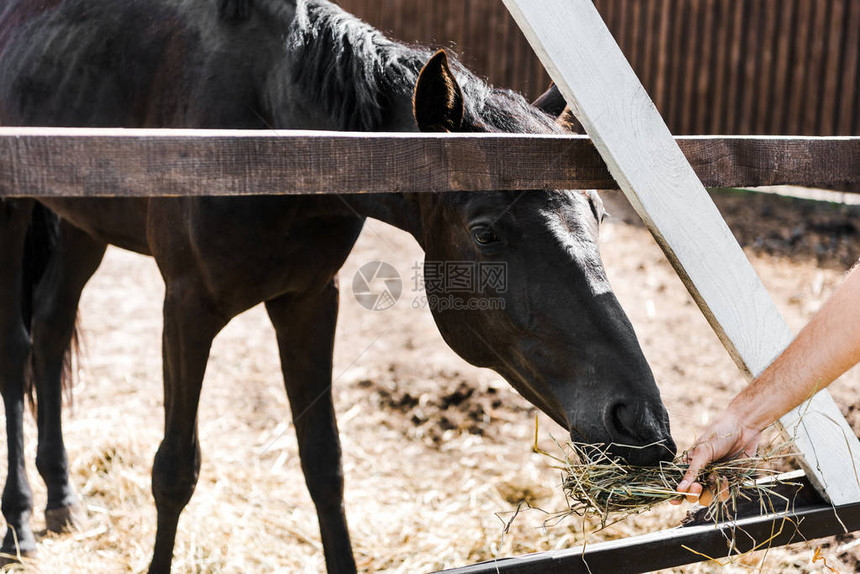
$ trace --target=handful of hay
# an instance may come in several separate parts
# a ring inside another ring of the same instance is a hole
[[[671,462],[663,462],[657,467],[632,466],[622,463],[607,453],[606,449],[579,443],[569,443],[561,447],[563,455],[559,457],[540,451],[558,461],[564,474],[562,485],[571,513],[580,516],[590,515],[599,517],[602,528],[627,516],[647,510],[657,504],[681,496],[675,489],[688,468],[681,455]],[[716,495],[709,506],[709,515],[713,518],[718,517],[721,510],[735,508],[741,500],[758,500],[771,507],[770,496],[784,497],[772,491],[773,483],[766,487],[755,479],[777,475],[778,471],[762,467],[764,462],[791,455],[784,443],[761,457],[741,458],[710,464],[702,472],[703,479],[723,486],[725,502]]]

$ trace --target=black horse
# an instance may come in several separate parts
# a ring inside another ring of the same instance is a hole
[[[337,274],[368,216],[383,220],[412,233],[430,261],[503,262],[507,270],[507,288],[491,294],[505,303],[484,311],[469,302],[484,293],[447,293],[445,284],[427,285],[429,294],[462,298],[457,310],[432,309],[444,340],[470,363],[495,369],[523,395],[582,441],[613,444],[616,453],[634,463],[651,464],[674,454],[666,410],[631,326],[608,285],[596,246],[602,207],[596,194],[576,191],[515,192],[230,198],[46,199],[40,203],[61,216],[54,251],[34,273],[23,259],[30,226],[31,254],[41,252],[33,216],[42,213],[31,200],[4,200],[0,206],[0,279],[3,296],[0,312],[0,379],[6,410],[10,463],[1,509],[10,527],[3,548],[35,548],[28,521],[32,505],[22,454],[23,386],[29,355],[38,399],[38,469],[48,486],[47,514],[59,529],[77,500],[69,484],[60,421],[60,372],[72,333],[79,296],[109,243],[155,257],[166,286],[163,341],[165,429],[154,463],[152,484],[159,522],[150,572],[169,572],[178,517],[194,491],[201,460],[196,424],[199,394],[212,340],[231,318],[263,301],[276,331],[284,377],[298,439],[302,467],[317,510],[328,571],[355,571],[342,501],[343,479],[331,389],[332,349],[338,302]],[[554,118],[513,92],[492,88],[445,55],[395,42],[324,0],[256,0],[227,18],[205,0],[6,0],[0,10],[0,125],[232,128],[544,133],[561,131]],[[540,100],[557,109],[558,95]]]

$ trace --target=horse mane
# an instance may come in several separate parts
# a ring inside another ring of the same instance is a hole
[[[292,79],[310,98],[320,103],[343,130],[376,131],[383,122],[385,110],[393,97],[411,94],[421,69],[433,54],[431,49],[390,40],[379,31],[332,3],[322,0],[297,0],[295,15],[288,32],[287,47]],[[484,131],[542,133],[560,131],[553,118],[532,106],[517,92],[492,87],[472,73],[455,58],[449,59],[464,95],[464,123]]]

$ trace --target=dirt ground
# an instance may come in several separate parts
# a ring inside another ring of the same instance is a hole
[[[334,389],[344,450],[346,504],[356,557],[362,572],[423,572],[508,555],[559,548],[654,531],[678,525],[687,509],[664,505],[601,532],[583,534],[581,520],[555,520],[537,509],[523,512],[504,535],[503,524],[522,499],[550,513],[564,509],[559,475],[546,457],[532,453],[535,410],[494,373],[469,366],[445,346],[427,309],[413,309],[412,267],[424,257],[411,236],[371,220],[341,274],[341,315],[336,345]],[[89,517],[81,532],[59,536],[44,534],[44,488],[32,464],[28,468],[37,503],[34,521],[40,546],[40,558],[24,568],[46,572],[145,572],[154,536],[155,511],[149,491],[149,473],[162,428],[160,340],[162,281],[152,260],[112,248],[84,295],[81,307],[85,341],[73,406],[65,412],[65,428],[73,476]],[[260,306],[235,319],[216,339],[204,386],[200,415],[203,467],[197,492],[182,517],[176,551],[175,572],[320,572],[324,570],[314,509],[306,492],[298,462],[294,434],[280,378],[273,332]],[[613,216],[602,229],[602,253],[613,287],[632,320],[661,389],[679,447],[684,447],[745,383],[653,240],[616,192],[604,197]],[[859,209],[758,194],[723,192],[714,197],[789,324],[797,330],[825,299],[860,252]],[[802,572],[855,572],[860,564],[853,534],[747,555],[724,567],[708,562],[674,570],[680,572]],[[378,259],[391,263],[405,280],[402,298],[391,310],[374,312],[362,308],[351,295],[352,277],[363,263]],[[856,368],[831,388],[836,399],[859,431],[860,372]],[[540,445],[552,449],[551,436],[564,438],[562,429],[540,415]],[[31,419],[27,427],[29,461],[34,460],[34,429]],[[827,561],[811,562],[816,548]]]

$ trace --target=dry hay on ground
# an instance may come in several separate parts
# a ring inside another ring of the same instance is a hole
[[[505,535],[502,529],[521,499],[549,512],[565,509],[560,475],[546,458],[532,452],[535,410],[493,373],[469,367],[445,347],[427,311],[412,309],[411,268],[424,257],[410,238],[377,222],[370,222],[342,274],[342,310],[336,346],[335,396],[343,442],[347,509],[357,560],[363,572],[420,572],[514,554],[580,545],[585,529],[588,542],[634,535],[678,525],[687,510],[665,504],[594,534],[598,521],[575,519],[547,522],[548,515],[539,510],[523,511]],[[153,261],[113,249],[83,297],[82,311],[86,348],[73,410],[66,415],[65,426],[73,477],[86,505],[89,523],[82,533],[39,537],[41,572],[144,572],[154,536],[154,508],[149,490],[151,462],[162,430],[160,346],[161,284]],[[319,572],[324,569],[315,512],[304,487],[277,360],[273,334],[261,307],[236,319],[216,340],[204,387],[200,416],[203,465],[198,490],[181,519],[176,551],[176,572]],[[625,223],[624,205],[610,199],[611,222],[602,232],[603,254],[613,286],[635,326],[662,391],[680,447],[684,448],[744,382],[647,232],[638,225]],[[806,215],[781,198],[717,198],[720,207],[730,206],[729,222],[749,246],[752,260],[792,327],[800,326],[840,280],[845,244],[857,250],[858,238],[839,224],[839,212],[815,215],[828,218],[819,228],[846,230],[835,243],[822,236],[806,242],[788,235],[785,252],[779,250],[780,229],[794,229]],[[860,563],[849,535],[745,556],[725,568],[708,562],[674,570],[680,572],[747,572],[761,563],[765,572],[827,572],[822,562],[811,563],[816,547],[839,572],[854,572]],[[404,298],[390,311],[372,313],[358,306],[349,294],[350,279],[360,265],[375,258],[392,262],[404,278]],[[35,427],[27,421],[28,472],[35,491],[34,528],[43,530],[44,488],[33,467]],[[855,370],[833,388],[837,402],[848,410],[860,395],[860,374]],[[550,450],[563,431],[541,415],[541,449]]]

